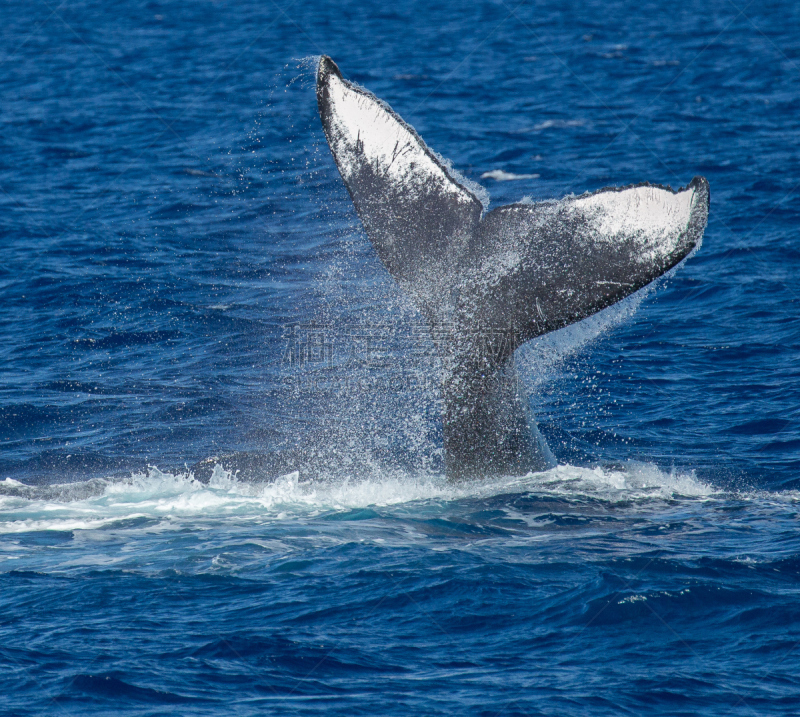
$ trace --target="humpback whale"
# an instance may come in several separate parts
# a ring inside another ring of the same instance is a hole
[[[646,183],[604,189],[558,200],[510,204],[487,211],[479,197],[483,189],[462,177],[384,102],[365,89],[344,79],[335,62],[323,55],[317,65],[316,94],[322,126],[336,164],[364,228],[382,263],[418,308],[434,334],[442,368],[443,430],[446,475],[450,480],[493,475],[519,475],[553,466],[555,462],[535,423],[518,379],[513,352],[527,341],[582,320],[640,290],[683,261],[700,244],[708,218],[709,190],[707,179],[698,176],[680,190]],[[302,480],[325,470],[326,458],[315,451],[291,450],[265,454],[238,453],[209,457],[188,469],[197,480],[209,481],[217,464],[248,481],[266,481],[297,471]]]
[[[453,479],[478,477],[489,474],[520,474],[549,467],[554,461],[530,414],[527,400],[520,390],[513,357],[516,349],[527,341],[579,321],[637,292],[680,263],[701,241],[708,217],[709,191],[707,179],[697,176],[681,190],[644,183],[543,202],[510,204],[486,211],[474,186],[427,146],[412,127],[385,103],[365,89],[345,79],[332,59],[323,55],[317,65],[316,92],[319,113],[330,150],[364,228],[382,263],[417,307],[436,336],[442,366],[443,426],[446,474]]]

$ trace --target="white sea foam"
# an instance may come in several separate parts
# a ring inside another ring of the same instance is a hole
[[[488,178],[497,181],[508,181],[530,179],[536,179],[540,177],[540,174],[518,174],[499,169],[495,169],[490,171],[484,172],[481,176],[482,179]]]
[[[186,475],[164,473],[155,468],[129,478],[96,482],[88,492],[83,484],[21,489],[17,481],[0,495],[0,533],[91,530],[138,521],[150,525],[165,522],[177,527],[194,521],[285,520],[370,508],[385,511],[401,505],[406,510],[420,503],[455,504],[460,501],[515,494],[543,494],[578,500],[588,497],[612,503],[685,497],[706,498],[715,495],[715,490],[689,473],[665,472],[649,464],[630,464],[617,467],[581,467],[562,465],[548,471],[515,478],[502,477],[467,483],[449,483],[443,476],[431,474],[415,475],[399,471],[381,471],[368,478],[329,477],[303,482],[297,472],[289,473],[268,484],[241,482],[218,466],[208,484],[203,484]]]
[[[559,129],[564,128],[584,126],[586,124],[585,120],[579,120],[546,120],[539,123],[533,127],[533,131],[539,132],[546,129],[555,128]]]

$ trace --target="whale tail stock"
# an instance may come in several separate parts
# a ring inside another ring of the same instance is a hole
[[[700,243],[707,220],[709,200],[708,182],[700,176],[678,191],[645,183],[551,201],[505,205],[485,213],[476,188],[446,164],[390,107],[367,91],[345,80],[330,57],[319,59],[316,88],[319,112],[331,152],[365,229],[382,262],[415,303],[438,336],[443,369],[445,455],[448,476],[457,478],[546,468],[553,461],[531,419],[524,396],[518,390],[512,352],[527,340],[584,319],[642,288],[678,264]]]

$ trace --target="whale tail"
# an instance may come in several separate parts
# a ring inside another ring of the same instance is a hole
[[[316,90],[320,117],[333,157],[365,229],[382,262],[415,303],[439,336],[448,336],[440,345],[444,370],[444,439],[448,474],[455,477],[545,468],[552,459],[527,416],[527,403],[519,394],[512,359],[514,350],[529,339],[577,322],[629,296],[677,265],[701,242],[708,216],[709,192],[707,180],[698,176],[680,190],[645,183],[544,202],[511,204],[486,212],[476,188],[427,147],[417,133],[386,104],[367,91],[343,79],[337,65],[328,57],[319,59]]]

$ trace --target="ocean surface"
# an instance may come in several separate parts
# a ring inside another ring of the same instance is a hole
[[[0,247],[0,714],[29,715],[789,715],[800,711],[800,4],[738,0],[535,2],[299,2],[295,0],[173,2],[10,0],[0,7]],[[444,479],[436,353],[415,309],[393,283],[368,242],[330,155],[317,115],[313,71],[321,53],[388,103],[458,170],[490,191],[492,206],[646,181],[679,187],[701,174],[711,182],[711,213],[703,245],[673,275],[611,310],[521,348],[516,357],[533,410],[559,466],[545,473],[453,484]],[[289,463],[274,482],[231,471],[213,457],[233,452],[313,456],[319,470],[309,478]]]

